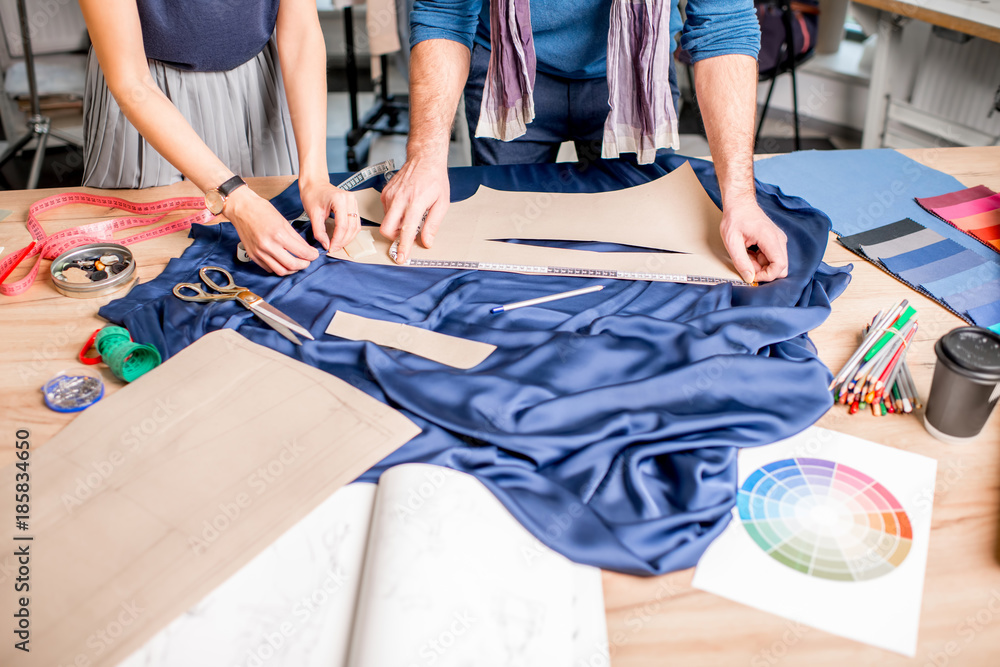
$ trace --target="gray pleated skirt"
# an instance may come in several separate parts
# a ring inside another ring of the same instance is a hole
[[[297,153],[279,66],[275,41],[273,36],[259,55],[236,68],[225,72],[196,72],[180,70],[155,60],[149,59],[150,71],[158,86],[173,103],[211,150],[235,173],[245,177],[295,174],[298,170]],[[147,143],[124,115],[108,88],[92,49],[89,56],[84,101],[84,185],[101,188],[141,188],[166,185],[183,180],[182,174]]]

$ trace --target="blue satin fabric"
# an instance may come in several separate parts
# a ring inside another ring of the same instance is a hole
[[[430,462],[469,472],[481,479],[516,517],[542,541],[576,561],[630,573],[653,575],[691,566],[727,524],[736,498],[736,448],[763,445],[792,435],[815,422],[830,407],[829,374],[805,334],[827,318],[831,301],[844,290],[850,274],[821,264],[830,225],[825,215],[767,185],[758,185],[759,201],[788,235],[791,266],[789,278],[755,288],[526,276],[505,273],[367,266],[322,257],[305,270],[283,279],[233,259],[238,236],[230,225],[194,227],[194,243],[157,278],[100,310],[103,317],[127,327],[138,342],[155,344],[167,358],[207,332],[223,327],[237,328],[245,337],[336,375],[398,409],[423,428],[422,433],[362,476],[373,481],[389,466],[410,461]],[[470,196],[480,182],[497,189],[584,192],[618,189],[657,178],[685,160],[670,154],[645,167],[617,160],[581,169],[571,165],[520,165],[451,170],[453,200]],[[399,351],[323,334],[337,309],[495,344],[498,349],[478,367],[465,372]],[[230,268],[236,279],[309,328],[317,340],[296,348],[235,303],[195,304],[183,302],[169,294],[174,283],[195,279],[197,269],[209,263]],[[488,311],[497,304],[601,283],[603,292],[495,315]],[[719,194],[710,162],[691,160],[697,174],[716,202]],[[295,186],[274,200],[289,219],[302,211]]]

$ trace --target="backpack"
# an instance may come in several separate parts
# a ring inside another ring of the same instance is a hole
[[[787,70],[790,64],[787,40],[787,27],[790,26],[793,38],[795,63],[803,61],[811,55],[816,43],[819,11],[818,0],[755,0],[755,7],[761,30],[761,44],[758,59],[758,69],[762,80]],[[784,6],[788,8],[788,17],[783,10]]]

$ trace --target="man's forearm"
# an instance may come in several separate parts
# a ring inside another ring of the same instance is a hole
[[[710,148],[718,177],[724,205],[748,200],[755,201],[755,190],[753,176],[753,157],[754,125],[756,110],[757,62],[750,56],[735,54],[704,59],[695,64],[694,69],[698,100]]]
[[[470,62],[470,51],[465,45],[448,39],[431,39],[416,44],[412,50],[410,66],[410,133],[407,146],[407,159],[431,159],[446,163],[451,132],[459,100],[468,77]]]

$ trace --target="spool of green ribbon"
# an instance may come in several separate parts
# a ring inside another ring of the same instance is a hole
[[[151,345],[132,343],[129,332],[124,328],[116,326],[106,326],[97,333],[94,343],[99,355],[110,368],[115,376],[126,382],[131,382],[161,364],[161,358],[157,349]]]

